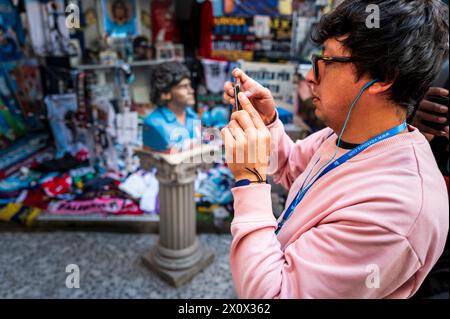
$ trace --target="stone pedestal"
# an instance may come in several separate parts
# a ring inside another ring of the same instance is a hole
[[[159,198],[160,210],[160,221],[159,230],[160,238],[158,244],[143,256],[143,261],[148,267],[171,285],[178,288],[190,280],[199,272],[210,264],[214,258],[213,252],[201,245],[196,234],[196,221],[195,192],[194,185],[198,169],[206,169],[212,166],[211,154],[218,154],[219,150],[215,147],[205,145],[186,152],[171,155],[149,151],[142,149],[136,150],[143,168],[149,170],[157,167],[157,178],[160,184]]]

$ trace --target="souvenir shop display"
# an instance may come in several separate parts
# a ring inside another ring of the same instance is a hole
[[[159,185],[156,170],[144,171],[134,151],[142,147],[157,153],[177,153],[202,144],[222,146],[221,136],[216,132],[228,124],[233,108],[223,100],[223,86],[226,81],[235,81],[230,72],[238,66],[272,92],[277,103],[280,120],[287,125],[294,125],[296,116],[301,115],[310,133],[320,127],[313,120],[309,98],[297,76],[299,62],[304,69],[309,69],[309,55],[316,49],[306,36],[320,16],[332,5],[332,1],[298,0],[229,1],[161,0],[75,0],[70,3],[80,8],[80,28],[67,28],[66,0],[26,0],[22,18],[10,0],[0,0],[0,175],[0,219],[31,226],[43,216],[67,216],[73,219],[94,216],[106,220],[124,216],[159,218]],[[223,161],[218,161],[213,168],[198,173],[195,185],[195,202],[198,220],[223,228],[229,227],[233,212],[232,188],[234,179]],[[282,207],[284,196],[276,204]]]
[[[222,58],[233,61],[241,59],[246,61],[282,63],[301,60],[306,61],[314,48],[307,35],[323,13],[331,10],[334,1],[330,0],[323,1],[319,0],[285,0],[251,1],[235,1],[231,0],[222,2],[223,11],[214,9],[213,53],[211,57]],[[221,5],[216,3],[214,8]],[[216,12],[222,13],[218,16]]]

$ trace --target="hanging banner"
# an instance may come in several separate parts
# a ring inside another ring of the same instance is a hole
[[[251,0],[224,0],[224,14],[234,16],[249,16],[260,15],[279,16],[279,5],[278,0],[257,0],[259,1]]]

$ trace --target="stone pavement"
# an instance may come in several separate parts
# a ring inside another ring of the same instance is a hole
[[[229,252],[231,241],[231,235],[202,234],[198,236],[202,244],[211,248],[216,254],[214,263],[195,277],[192,281],[179,289],[172,288],[162,281],[142,264],[141,257],[159,238],[154,234],[137,234],[82,232],[0,232],[0,299],[9,298],[121,298],[195,299],[237,298],[230,273]],[[80,271],[80,289],[70,289],[66,287],[66,267],[70,264],[78,264]]]

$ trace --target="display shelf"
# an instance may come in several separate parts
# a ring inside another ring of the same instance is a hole
[[[120,62],[115,64],[108,65],[106,64],[88,64],[80,65],[76,67],[79,70],[83,71],[87,71],[92,70],[92,71],[99,70],[107,70],[117,68],[121,66]],[[178,61],[175,59],[161,59],[157,60],[153,60],[137,61],[129,63],[130,67],[139,67],[152,66],[167,62]]]
[[[107,221],[112,222],[159,222],[159,215],[121,215],[117,216],[111,215],[107,216],[98,214],[84,215],[63,215],[45,214],[41,214],[37,219],[38,222],[53,222],[64,221],[71,222],[69,221],[90,222],[103,222]]]

